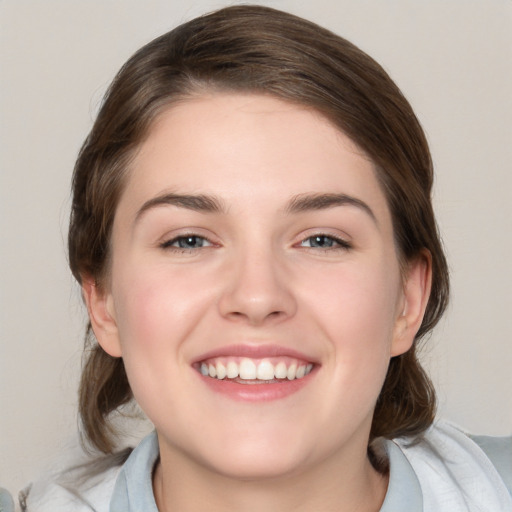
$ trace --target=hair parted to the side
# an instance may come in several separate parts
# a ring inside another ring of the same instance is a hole
[[[411,350],[391,360],[384,386],[377,403],[370,438],[420,434],[432,423],[435,411],[435,393],[416,356],[418,340],[435,326],[447,305],[449,285],[447,267],[431,204],[433,174],[431,158],[424,133],[409,104],[395,84],[376,62],[348,41],[312,23],[289,14],[261,6],[234,6],[191,20],[144,46],[124,65],[109,88],[95,123],[81,150],[74,170],[72,211],[69,232],[69,258],[71,270],[80,284],[84,278],[96,280],[97,286],[107,286],[109,267],[109,244],[115,211],[130,169],[131,160],[158,114],[173,103],[207,91],[264,93],[315,109],[350,137],[372,159],[391,211],[398,254],[403,265],[417,257],[426,249],[432,256],[432,290],[423,322]],[[93,446],[107,453],[115,447],[115,434],[109,424],[109,415],[132,397],[122,360],[107,355],[96,342],[89,326],[87,332],[85,359],[80,388],[80,412],[84,434]]]

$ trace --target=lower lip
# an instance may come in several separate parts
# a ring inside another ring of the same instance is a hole
[[[273,383],[267,383],[243,384],[227,380],[222,380],[209,377],[198,374],[202,381],[213,391],[224,395],[234,400],[261,402],[267,402],[282,399],[299,391],[310,382],[314,372],[313,372],[300,379],[286,380]]]

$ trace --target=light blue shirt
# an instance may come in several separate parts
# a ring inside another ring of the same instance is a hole
[[[445,422],[438,422],[417,442],[411,444],[409,438],[401,438],[390,441],[383,441],[379,447],[387,456],[390,468],[388,490],[380,512],[512,512],[512,437],[471,437]],[[73,489],[57,481],[33,486],[28,496],[26,512],[158,512],[153,494],[152,473],[159,456],[158,436],[153,432],[143,440],[121,467],[114,467],[96,476],[85,489]],[[0,490],[0,512],[14,512],[13,504],[9,494]]]
[[[152,486],[152,472],[159,455],[158,441],[156,433],[152,433],[144,439],[132,453],[124,465],[117,479],[110,506],[110,512],[158,512],[155,501]],[[390,474],[388,490],[380,512],[424,512],[422,487],[414,470],[401,448],[391,441],[385,441],[384,448],[388,454],[390,469]],[[512,485],[512,438],[493,438],[479,437],[474,439],[492,461],[500,473],[510,492]]]

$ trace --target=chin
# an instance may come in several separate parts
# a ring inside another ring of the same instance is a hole
[[[310,453],[306,447],[316,445],[314,438],[309,441],[301,439],[290,430],[284,433],[275,428],[271,430],[263,429],[256,432],[247,432],[241,436],[232,436],[224,442],[217,443],[213,450],[204,447],[202,462],[216,473],[231,478],[239,480],[263,480],[290,476],[302,472],[307,465]]]
[[[216,464],[210,466],[211,470],[223,476],[234,480],[245,481],[261,481],[273,479],[277,479],[289,477],[301,473],[305,468],[304,462],[297,457],[283,456],[281,457],[274,454],[260,454],[250,459],[245,455],[241,459],[237,456],[231,458],[224,464]]]

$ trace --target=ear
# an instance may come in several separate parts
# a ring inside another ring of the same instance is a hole
[[[82,292],[87,308],[93,331],[97,340],[100,345],[107,353],[113,357],[120,357],[122,356],[115,313],[113,298],[111,294],[103,290],[96,282],[93,278],[82,278]]]
[[[404,353],[411,348],[417,333],[421,325],[430,295],[432,278],[432,259],[429,250],[423,250],[417,258],[408,263],[404,278],[402,299],[399,305],[398,314],[395,322],[395,326],[391,350],[391,356],[393,357]]]

